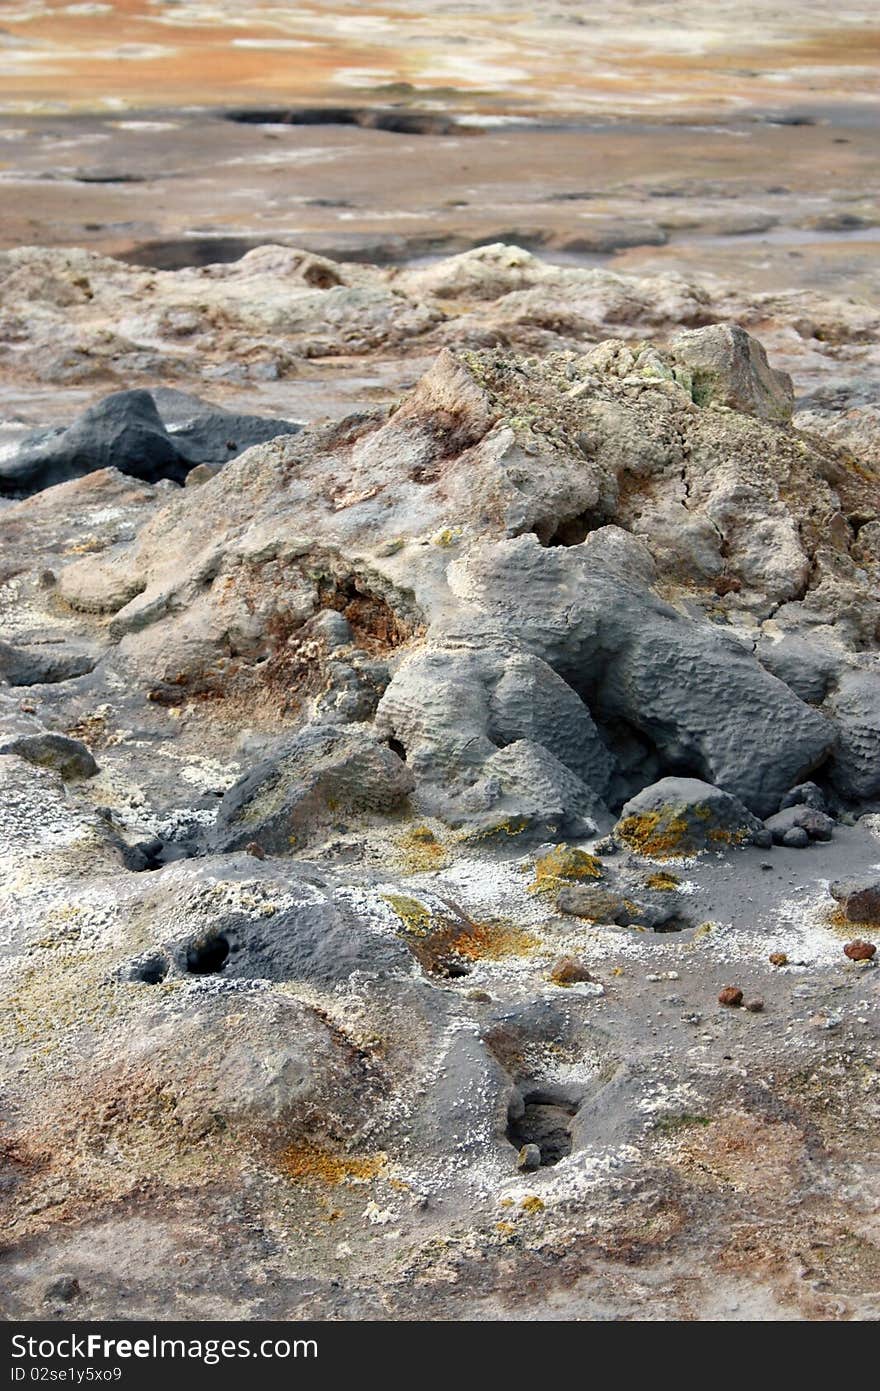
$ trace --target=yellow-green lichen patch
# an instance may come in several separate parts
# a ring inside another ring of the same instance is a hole
[[[446,549],[455,545],[461,537],[463,533],[461,527],[446,527],[435,533],[431,538],[431,544],[442,549]]]
[[[680,1113],[661,1117],[656,1124],[656,1131],[663,1136],[674,1135],[694,1127],[710,1125],[710,1117],[701,1114],[685,1113]]]
[[[618,838],[638,853],[649,858],[664,859],[690,853],[692,844],[686,819],[680,815],[676,816],[667,811],[654,811],[628,816],[618,823],[615,833]]]
[[[661,891],[673,891],[679,887],[682,881],[679,877],[667,871],[659,871],[650,875],[646,881],[646,886],[651,889]]]
[[[695,828],[691,817],[702,823],[709,821],[713,815],[711,808],[701,805],[689,810],[689,815],[667,808],[630,815],[619,822],[615,830],[616,837],[637,853],[646,857],[660,860],[696,854],[712,846],[729,846],[743,844],[748,838],[749,830],[720,827]]]
[[[512,817],[493,822],[478,829],[462,834],[460,838],[462,843],[468,843],[479,842],[498,838],[518,836],[528,829],[529,822],[527,817]]]
[[[550,893],[567,884],[588,879],[598,879],[602,877],[602,865],[598,858],[575,847],[560,845],[536,859],[534,864],[535,878],[528,890],[533,893]]]
[[[426,937],[432,926],[432,914],[430,909],[417,899],[408,896],[391,893],[382,896],[383,901],[388,905],[398,918],[408,934],[418,937]]]
[[[448,864],[449,858],[446,849],[428,826],[418,825],[408,830],[399,838],[397,843],[402,853],[403,869],[412,874],[440,870]]]
[[[295,1183],[334,1186],[344,1182],[366,1183],[380,1176],[387,1163],[387,1154],[383,1152],[361,1155],[348,1154],[308,1142],[290,1144],[278,1155],[278,1164],[283,1173]]]
[[[864,936],[869,937],[880,932],[880,926],[877,922],[849,920],[841,907],[837,907],[828,912],[826,916],[827,924],[837,933],[847,937]]]
[[[497,919],[481,922],[437,915],[434,919],[431,930],[410,941],[410,949],[425,971],[433,975],[455,977],[467,975],[475,962],[500,960],[507,957],[528,955],[541,945],[537,938],[519,925]]]

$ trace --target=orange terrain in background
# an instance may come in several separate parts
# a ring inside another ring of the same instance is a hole
[[[0,11],[0,110],[80,110],[124,106],[243,103],[285,98],[329,102],[359,94],[362,101],[413,99],[485,110],[655,114],[739,109],[747,106],[877,99],[880,34],[874,6],[848,7],[845,15],[825,0],[799,6],[797,15],[784,5],[720,3],[698,7],[673,0],[646,6],[630,0],[612,0],[593,15],[590,6],[563,0],[548,15],[536,4],[450,4],[273,3],[124,0],[70,3],[65,0],[9,0]]]

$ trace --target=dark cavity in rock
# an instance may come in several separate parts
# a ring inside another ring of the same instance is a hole
[[[221,934],[188,946],[186,956],[186,968],[189,973],[199,975],[215,974],[222,971],[229,955],[230,947],[227,938]]]
[[[508,1120],[507,1139],[518,1152],[526,1144],[536,1144],[541,1151],[541,1167],[553,1166],[571,1152],[572,1144],[570,1131],[572,1119],[578,1108],[574,1103],[561,1101],[557,1095],[537,1089],[526,1091],[523,1095],[523,1114],[517,1114],[518,1108],[515,1104],[511,1106]]]

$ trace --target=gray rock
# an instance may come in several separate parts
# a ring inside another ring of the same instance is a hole
[[[280,436],[298,433],[303,428],[300,422],[239,413],[217,406],[189,394],[162,386],[151,391],[157,410],[173,442],[195,464],[220,465],[254,446]]]
[[[810,838],[808,832],[800,826],[793,826],[784,832],[781,838],[781,843],[784,847],[803,849],[809,844]]]
[[[349,816],[386,814],[401,807],[414,786],[413,775],[404,760],[368,732],[356,727],[346,730],[327,725],[311,725],[302,730],[281,752],[262,763],[238,781],[224,796],[219,806],[216,824],[208,838],[210,849],[227,851],[244,848],[253,840],[267,853],[288,854],[307,843],[319,831]]]
[[[67,736],[49,732],[18,736],[0,745],[0,754],[14,754],[35,765],[57,771],[65,781],[93,777],[98,771],[98,765],[88,748],[80,741]]]
[[[828,841],[833,837],[834,819],[808,805],[795,805],[786,808],[765,820],[765,826],[771,833],[775,843],[792,844],[784,838],[794,829],[803,829],[809,839]]]
[[[636,729],[656,750],[662,766],[689,766],[763,816],[777,809],[781,794],[820,763],[835,740],[833,726],[762,668],[748,648],[715,625],[687,619],[651,591],[654,566],[645,546],[616,527],[606,526],[591,532],[583,546],[542,548],[533,537],[523,537],[474,550],[465,570],[469,600],[482,614],[449,630],[475,643],[480,628],[495,633],[500,626],[548,664],[575,690],[585,695],[598,727],[620,722]]]
[[[613,879],[607,882],[573,884],[560,889],[556,896],[556,906],[560,912],[597,922],[626,927],[636,927],[658,931],[675,931],[689,925],[684,913],[684,899],[673,891],[646,892],[644,884],[637,889],[623,881]]]
[[[789,373],[770,368],[764,347],[737,324],[717,324],[680,333],[671,340],[670,347],[676,358],[687,365],[692,374],[694,399],[700,406],[716,402],[768,421],[783,423],[791,419],[794,399],[793,387]]]
[[[151,391],[138,389],[113,393],[86,410],[69,428],[33,432],[12,456],[0,460],[0,490],[26,494],[111,466],[125,473],[152,483],[165,478],[181,484],[196,465],[221,465],[251,447],[282,435],[295,434],[302,428],[300,423],[233,413],[167,387]]]
[[[821,789],[813,782],[807,782],[790,789],[782,798],[780,802],[780,812],[792,807],[808,807],[818,812],[827,813],[827,804],[825,796]]]
[[[542,1166],[542,1152],[538,1145],[533,1143],[528,1143],[522,1146],[517,1156],[517,1169],[524,1173],[531,1173],[536,1171]]]
[[[398,740],[407,749],[407,758],[417,776],[444,785],[472,780],[482,772],[486,760],[518,740],[541,746],[590,788],[596,803],[608,792],[615,760],[603,742],[587,707],[546,662],[529,652],[481,649],[463,645],[454,647],[429,646],[402,662],[377,710],[378,731]]]
[[[787,635],[775,642],[763,637],[756,646],[756,656],[763,666],[791,689],[805,703],[819,705],[825,698],[833,679],[840,669],[842,657],[821,644],[796,635]]]
[[[614,828],[615,837],[640,854],[660,858],[694,854],[709,849],[717,850],[750,843],[754,834],[761,831],[760,823],[736,797],[720,788],[693,778],[667,777],[646,788],[625,804]]]
[[[832,783],[843,798],[857,802],[880,798],[880,670],[851,670],[842,677],[837,688],[829,698],[826,707],[834,720],[838,731],[837,745],[829,766]]]
[[[149,392],[141,389],[114,393],[88,409],[63,433],[0,462],[0,490],[31,493],[110,466],[150,483],[166,478],[182,484],[193,462],[170,438]]]
[[[600,809],[595,793],[541,745],[520,739],[497,752],[484,762],[480,778],[457,798],[450,798],[443,812],[449,824],[466,826],[481,838],[497,833],[503,840],[513,834],[529,833],[554,838],[561,835],[578,838],[597,834],[596,814],[607,825],[611,818]]]
[[[27,686],[39,684],[52,684],[68,680],[87,673],[93,669],[98,659],[98,652],[63,644],[52,644],[14,645],[0,641],[0,679],[4,679],[12,686]]]

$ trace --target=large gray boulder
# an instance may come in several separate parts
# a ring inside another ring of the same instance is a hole
[[[692,778],[667,777],[646,788],[625,804],[614,828],[615,837],[633,850],[649,858],[671,858],[690,855],[707,850],[722,850],[766,839],[761,824],[736,797],[720,788]]]
[[[244,848],[253,842],[266,853],[286,854],[305,845],[317,832],[350,817],[384,814],[402,807],[414,785],[413,773],[398,755],[363,728],[338,729],[329,725],[317,725],[304,728],[281,752],[257,765],[227,792],[219,805],[216,824],[207,837],[210,849],[228,851]]]
[[[447,796],[433,806],[450,824],[463,826],[478,836],[500,835],[501,839],[526,832],[554,838],[559,836],[580,837],[594,835],[597,830],[610,824],[610,816],[589,787],[541,745],[527,740],[518,740],[492,754],[483,765],[479,779],[458,797]]]
[[[602,817],[616,764],[584,702],[548,664],[529,651],[434,645],[414,653],[402,662],[377,708],[376,730],[404,748],[425,804],[454,823],[481,826],[512,820],[534,828],[564,825],[568,819]]]
[[[750,648],[717,625],[690,619],[659,597],[652,587],[655,573],[648,549],[620,529],[608,526],[592,531],[582,546],[543,548],[531,535],[474,549],[452,581],[472,607],[469,615],[449,630],[477,644],[480,635],[505,631],[545,661],[587,702],[600,729],[622,722],[645,737],[666,767],[690,767],[706,780],[734,794],[759,816],[773,814],[782,794],[821,763],[836,739],[832,724],[758,664]]]

